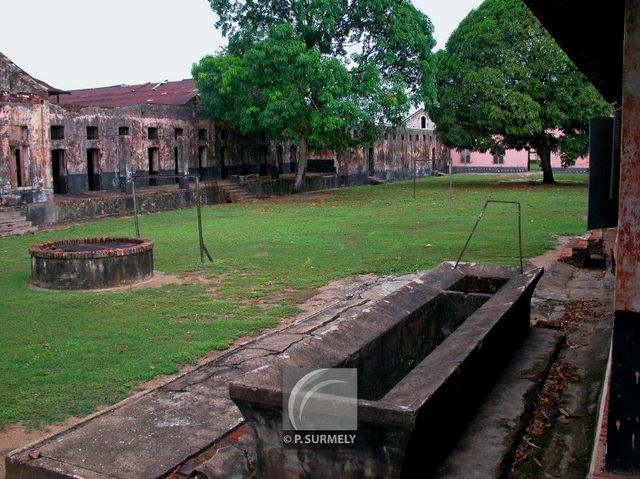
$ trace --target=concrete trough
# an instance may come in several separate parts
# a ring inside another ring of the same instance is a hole
[[[256,433],[258,459],[257,466],[258,478],[375,478],[415,477],[416,470],[425,478],[435,472],[451,450],[515,351],[529,332],[530,302],[533,291],[543,272],[537,268],[522,273],[516,268],[463,264],[455,269],[451,263],[444,263],[357,315],[333,322],[330,326],[294,344],[270,362],[229,385],[230,395]],[[320,448],[292,447],[283,443],[283,370],[289,368],[358,368],[357,427],[355,444]]]
[[[109,288],[133,284],[153,277],[153,242],[145,239],[126,237],[103,237],[101,238],[88,238],[72,239],[34,245],[30,248],[32,276],[32,285],[41,288],[59,290],[88,290]]]

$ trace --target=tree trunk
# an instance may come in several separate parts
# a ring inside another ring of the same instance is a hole
[[[298,154],[298,158],[297,171],[293,191],[294,193],[298,193],[303,191],[307,165],[307,157],[308,155],[306,138],[303,137],[300,142]]]
[[[537,151],[541,162],[541,166],[543,173],[543,184],[555,184],[557,183],[554,178],[551,163],[551,152],[546,143],[542,143],[542,144]]]

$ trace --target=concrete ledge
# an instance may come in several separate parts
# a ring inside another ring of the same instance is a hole
[[[564,342],[564,335],[557,331],[534,328],[480,408],[453,451],[435,475],[436,479],[451,479],[455,478],[480,479],[506,477],[515,449],[529,421],[533,404],[531,398],[543,384],[550,367],[557,356]]]
[[[229,385],[231,396],[257,434],[258,472],[266,477],[303,477],[305,471],[314,471],[314,478],[403,477],[418,469],[426,476],[434,472],[445,458],[497,377],[528,332],[530,300],[533,290],[543,271],[536,268],[521,274],[514,268],[466,264],[457,269],[450,263],[444,263],[349,321],[335,322],[309,337],[303,337],[285,352]],[[354,447],[339,449],[292,449],[282,444],[283,368],[329,368],[333,367],[358,368],[358,438]]]

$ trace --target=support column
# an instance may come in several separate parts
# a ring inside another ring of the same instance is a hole
[[[189,158],[187,144],[185,136],[180,136],[177,140],[178,156],[179,172],[180,170],[179,189],[189,189]]]
[[[607,470],[632,473],[640,471],[640,0],[625,0],[624,55],[622,105],[622,144],[620,169],[619,222],[616,255],[615,321],[612,347],[611,378],[610,383],[606,466]]]
[[[39,100],[37,107],[40,116],[37,129],[29,134],[29,153],[28,157],[29,181],[32,186],[34,203],[43,203],[48,201],[53,195],[53,181],[51,167],[51,154],[49,140],[49,130],[50,126],[49,113],[49,103],[43,100]],[[40,138],[37,145],[31,138]]]
[[[131,138],[127,135],[120,135],[118,138],[117,148],[118,162],[119,187],[121,192],[127,194],[132,194],[133,170],[133,162]]]

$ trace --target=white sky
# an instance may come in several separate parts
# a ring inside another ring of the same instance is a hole
[[[131,84],[189,78],[191,65],[203,56],[214,52],[227,41],[213,27],[215,18],[206,0],[0,0],[0,50],[29,74],[59,88],[74,89],[123,84]],[[414,4],[431,18],[434,25],[437,49],[443,48],[449,35],[472,8],[478,7],[482,0],[414,0]]]

